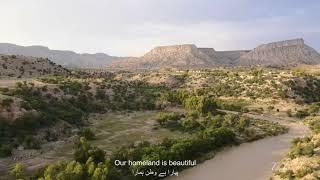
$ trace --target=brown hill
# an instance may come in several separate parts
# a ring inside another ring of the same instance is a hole
[[[47,59],[21,56],[11,55],[0,55],[0,78],[28,78],[37,77],[50,74],[65,74],[63,75],[69,74],[69,70],[66,69],[59,65],[57,65],[51,61]]]

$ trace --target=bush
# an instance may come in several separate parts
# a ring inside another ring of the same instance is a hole
[[[243,100],[226,100],[218,99],[217,101],[216,99],[217,108],[225,110],[236,111],[237,111],[239,112],[244,111],[245,107],[248,104]]]
[[[292,113],[291,109],[288,109],[286,112],[286,113],[288,117],[292,117]]]
[[[12,147],[10,145],[0,144],[0,158],[10,156],[11,155]]]
[[[22,179],[26,176],[24,175],[25,173],[25,168],[23,164],[19,163],[17,163],[14,168],[11,172],[11,175],[15,177],[17,179]]]
[[[79,134],[81,137],[85,137],[87,140],[91,140],[95,139],[95,135],[93,131],[89,128],[83,128],[79,133]]]
[[[162,112],[158,113],[158,114],[156,118],[156,120],[160,125],[164,125],[166,124],[170,121],[176,121],[180,120],[181,115],[180,117],[180,115],[176,113],[171,113]]]
[[[193,131],[198,130],[198,129],[201,125],[199,122],[193,119],[187,119],[183,121],[182,121],[181,125],[185,131]]]
[[[32,136],[30,135],[29,135],[25,137],[23,142],[23,146],[27,149],[40,149],[40,144],[39,140],[38,140]]]
[[[1,105],[5,107],[10,107],[13,102],[14,102],[13,99],[9,98],[5,99],[3,99]]]
[[[296,117],[301,119],[306,117],[310,115],[306,110],[298,110],[295,115]]]

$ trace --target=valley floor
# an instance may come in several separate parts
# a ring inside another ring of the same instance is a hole
[[[155,129],[156,122],[155,118],[158,112],[156,111],[138,111],[134,112],[117,112],[102,114],[91,114],[88,119],[90,128],[95,132],[96,138],[91,143],[106,151],[108,155],[119,147],[133,142],[137,142],[147,140],[152,141],[156,143],[164,138],[188,136],[187,134],[162,128]],[[18,162],[25,164],[27,168],[27,171],[32,172],[52,162],[60,160],[67,160],[72,158],[72,152],[73,146],[72,137],[68,140],[55,142],[42,145],[41,150],[25,150],[17,153],[18,155],[12,157],[0,159],[0,180],[1,178],[1,174],[7,174],[14,165]]]

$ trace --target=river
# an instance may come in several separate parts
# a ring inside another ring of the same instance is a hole
[[[238,146],[227,148],[223,151],[218,153],[214,158],[206,161],[192,168],[180,172],[178,177],[168,179],[172,180],[267,180],[271,177],[273,169],[275,169],[281,160],[288,151],[291,146],[291,141],[296,137],[300,137],[308,135],[310,131],[306,126],[301,123],[293,122],[289,121],[291,118],[281,118],[274,116],[251,115],[247,115],[256,118],[274,121],[278,122],[289,127],[289,132],[285,134],[273,137],[269,137],[249,143],[244,143]]]

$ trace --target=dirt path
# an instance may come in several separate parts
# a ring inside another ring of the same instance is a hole
[[[0,79],[0,88],[10,88],[15,87],[16,83],[19,82],[24,82],[22,81],[31,82],[38,82],[34,79],[30,78],[23,78],[21,79]]]
[[[301,123],[293,122],[291,118],[282,118],[270,115],[266,116],[249,114],[246,116],[278,122],[289,127],[289,132],[286,134],[274,137],[270,137],[254,142],[241,144],[240,146],[233,147],[217,154],[217,156],[210,160],[205,161],[204,163],[200,164],[193,168],[188,169],[180,173],[178,177],[168,179],[175,180],[196,180],[194,179],[208,180],[268,180],[272,173],[273,169],[275,169],[290,147],[293,138],[308,135],[310,132],[308,128]]]

